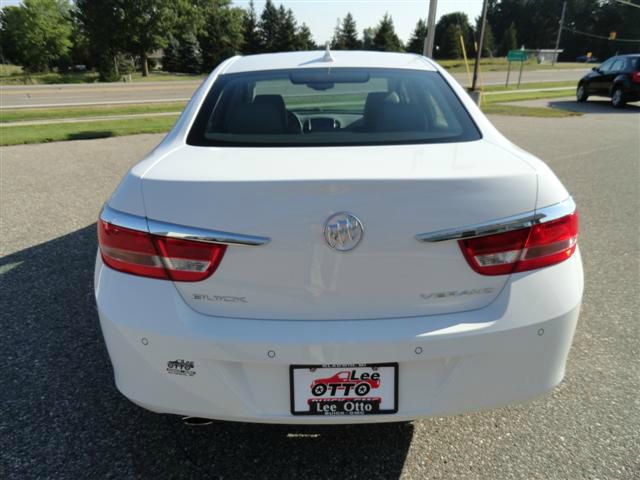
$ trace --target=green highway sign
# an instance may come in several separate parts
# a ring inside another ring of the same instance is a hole
[[[523,50],[510,50],[507,56],[507,60],[511,62],[516,61],[518,61],[523,62],[527,60],[527,52]]]

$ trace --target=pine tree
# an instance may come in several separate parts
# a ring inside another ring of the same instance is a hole
[[[508,51],[518,48],[516,27],[513,22],[504,33],[501,40],[500,47],[500,55],[507,55]]]
[[[312,37],[311,31],[307,25],[303,23],[298,30],[296,37],[296,50],[314,50],[318,48]]]
[[[202,54],[199,43],[195,36],[192,34],[187,34],[180,43],[178,51],[178,71],[186,73],[199,73],[202,69]]]
[[[420,19],[417,23],[414,31],[411,37],[407,46],[407,51],[413,53],[422,54],[424,49],[424,44],[427,34],[427,26],[426,21]]]
[[[276,8],[271,0],[267,0],[261,15],[259,25],[259,30],[261,39],[261,43],[264,52],[273,52],[277,51],[277,36],[280,25],[279,13],[277,8]]]
[[[202,10],[205,17],[204,27],[197,39],[200,45],[202,53],[202,70],[206,72],[210,71],[222,61],[240,52],[243,44],[243,21],[244,13],[243,9],[230,6],[229,2],[211,2]]]
[[[297,42],[297,26],[295,18],[291,9],[285,9],[282,4],[278,9],[278,28],[274,44],[275,48],[275,51],[279,51],[283,52],[295,50]]]
[[[373,41],[376,34],[376,29],[369,27],[363,30],[363,37],[362,46],[363,50],[374,50]]]
[[[168,43],[163,52],[162,63],[162,70],[169,72],[179,72],[179,52],[180,44],[178,40],[172,35],[171,35],[168,41]]]
[[[351,13],[347,13],[347,14],[343,20],[340,31],[340,40],[341,48],[349,50],[355,50],[361,48],[361,43],[358,37],[357,28],[356,23]]]
[[[373,49],[381,51],[402,51],[403,49],[402,43],[396,34],[391,16],[386,13],[378,26],[376,33],[373,39]]]
[[[483,57],[493,57],[495,52],[495,41],[492,30],[491,26],[487,21],[485,28],[483,43],[482,54]],[[477,22],[476,33],[478,43],[479,42],[481,27],[481,18],[479,18]]]
[[[249,4],[249,9],[244,16],[243,25],[243,31],[244,41],[242,51],[246,54],[252,54],[262,52],[262,45],[260,33],[258,27],[258,21],[253,0],[251,0]]]
[[[462,35],[462,30],[458,25],[450,24],[442,37],[442,45],[440,45],[440,57],[448,59],[458,59],[462,57],[462,52],[460,40],[460,36]]]
[[[331,49],[335,50],[342,49],[341,42],[341,21],[339,17],[336,21],[336,25],[334,29],[334,31],[330,44]]]

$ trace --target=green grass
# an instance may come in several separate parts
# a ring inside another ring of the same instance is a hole
[[[150,117],[122,120],[110,120],[81,123],[64,123],[41,125],[0,127],[0,146],[32,143],[99,138],[146,133],[157,133],[169,131],[177,118],[177,116]]]
[[[24,72],[21,67],[14,65],[8,65],[2,64],[0,67],[0,85],[6,86],[15,85],[56,84],[69,84],[94,83],[99,81],[97,72],[76,72],[60,73],[56,72],[38,73],[34,73]],[[206,75],[177,74],[159,71],[152,71],[148,77],[143,77],[141,73],[137,72],[131,75],[132,82],[171,81],[182,80],[202,80]]]
[[[490,114],[514,116],[522,116],[546,118],[561,118],[581,115],[580,113],[559,109],[555,109],[544,107],[532,107],[502,104],[485,104],[481,107],[484,114]]]
[[[502,103],[529,100],[558,98],[571,96],[575,93],[575,89],[571,89],[561,90],[556,91],[538,92],[518,93],[520,92],[510,92],[498,95],[486,95],[482,97],[482,102],[489,104]]]
[[[543,83],[536,83],[531,88],[544,88],[567,87],[566,89],[554,91],[534,92],[521,92],[517,89],[513,88],[495,87],[488,88],[484,91],[500,92],[499,94],[482,96],[481,109],[487,114],[557,118],[576,116],[580,116],[580,113],[560,109],[556,109],[545,107],[534,107],[508,104],[511,102],[529,100],[558,98],[572,96],[575,91],[575,82],[547,82]],[[526,90],[530,88],[527,84]]]
[[[0,123],[35,120],[92,117],[115,115],[140,114],[152,113],[173,112],[181,112],[184,108],[186,102],[171,102],[169,103],[158,103],[126,105],[93,106],[83,107],[55,107],[43,109],[7,109],[0,110]]]
[[[482,86],[482,91],[487,92],[498,92],[509,91],[517,92],[521,90],[539,89],[552,88],[565,87],[575,89],[577,85],[577,81],[570,80],[570,81],[541,82],[521,84],[519,89],[515,84],[511,83],[508,87],[501,85]]]
[[[574,69],[582,68],[587,69],[595,65],[593,64],[566,62],[556,63],[554,67],[550,63],[538,64],[535,59],[529,59],[524,65],[523,70],[551,70]],[[506,71],[508,67],[508,63],[505,57],[500,58],[482,59],[480,64],[481,70],[485,72],[494,71]],[[454,60],[435,60],[450,72],[466,72],[464,60],[460,59]],[[516,62],[511,65],[512,72],[519,70],[520,66],[519,62]],[[469,58],[469,69],[473,72],[473,66],[476,59]]]

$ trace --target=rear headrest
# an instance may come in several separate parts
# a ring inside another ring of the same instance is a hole
[[[228,133],[239,134],[273,134],[284,133],[286,128],[286,112],[284,109],[284,102],[280,108],[272,101],[268,101],[264,103],[246,103],[238,105],[231,113],[228,125]]]
[[[367,95],[365,103],[363,115],[364,126],[368,128],[373,128],[377,122],[377,118],[380,114],[383,104],[388,103],[399,103],[400,100],[398,95],[394,92],[372,92]]]
[[[377,118],[375,125],[375,130],[385,132],[419,131],[424,132],[427,128],[427,119],[424,112],[417,106],[409,104],[391,103],[383,103],[380,113]]]
[[[252,103],[261,104],[268,104],[272,105],[277,108],[282,110],[283,114],[286,110],[284,101],[282,95],[272,94],[266,94],[262,95],[256,95]]]

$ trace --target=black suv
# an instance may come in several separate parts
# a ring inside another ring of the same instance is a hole
[[[592,95],[610,97],[612,105],[617,108],[623,107],[626,102],[640,100],[640,54],[618,55],[605,61],[599,67],[595,67],[579,81],[576,93],[577,101],[584,102]]]

